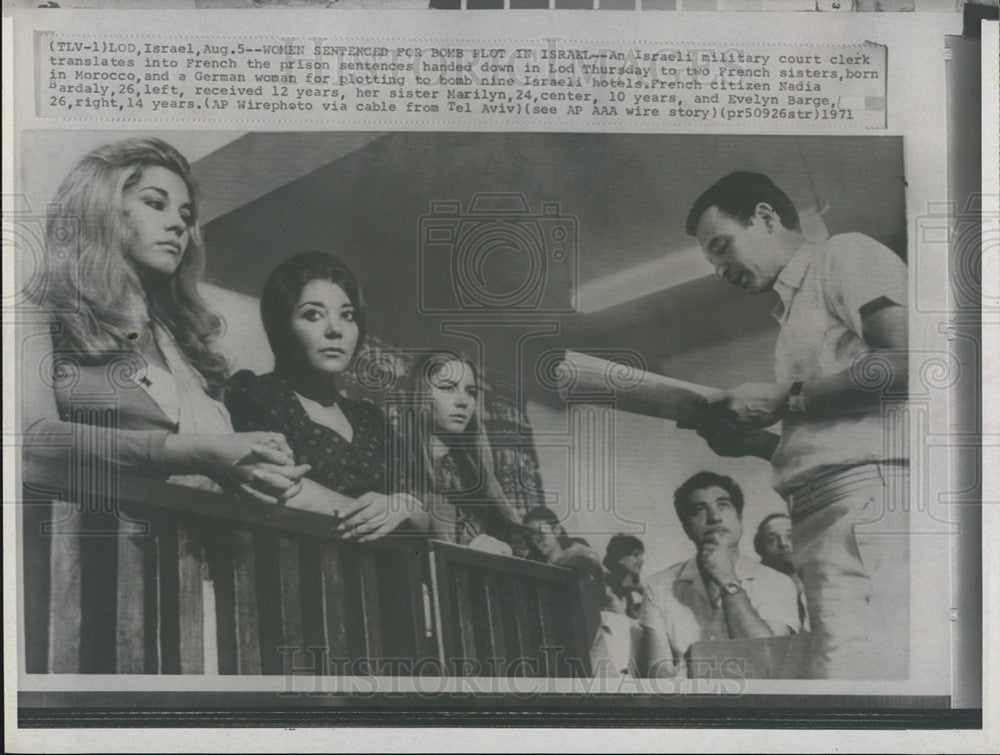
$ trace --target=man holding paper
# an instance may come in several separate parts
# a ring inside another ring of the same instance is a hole
[[[814,637],[810,674],[819,678],[897,678],[907,675],[909,629],[908,457],[893,445],[884,396],[905,396],[908,382],[906,265],[890,249],[862,234],[848,232],[814,243],[803,234],[796,208],[787,195],[762,174],[737,171],[721,179],[696,199],[685,224],[719,277],[755,296],[773,289],[780,298],[773,313],[781,326],[775,353],[775,384],[744,384],[711,397],[693,423],[715,452],[729,456],[756,455],[771,461],[774,487],[788,502],[792,519],[796,566],[803,583]],[[781,437],[761,430],[781,422]]]

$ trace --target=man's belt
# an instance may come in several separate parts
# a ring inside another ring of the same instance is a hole
[[[788,497],[789,511],[793,522],[801,521],[809,515],[821,509],[834,500],[870,485],[874,482],[885,484],[889,475],[896,475],[907,471],[910,465],[905,461],[881,463],[873,463],[834,469],[823,473],[794,490]]]

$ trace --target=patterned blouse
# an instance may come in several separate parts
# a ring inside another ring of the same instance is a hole
[[[382,411],[370,401],[356,401],[340,396],[338,403],[353,429],[353,439],[349,442],[338,432],[310,419],[287,379],[277,371],[259,376],[245,370],[232,375],[226,386],[225,403],[231,415],[234,428],[238,431],[268,431],[283,433],[294,453],[295,463],[312,465],[307,477],[330,489],[351,497],[357,497],[369,491],[392,492],[386,482],[386,446],[387,424]]]

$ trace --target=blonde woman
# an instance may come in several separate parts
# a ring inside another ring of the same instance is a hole
[[[222,324],[201,299],[196,287],[204,265],[204,250],[197,222],[197,200],[187,161],[171,145],[156,139],[130,139],[98,148],[80,160],[59,187],[46,225],[45,290],[36,296],[37,303],[50,314],[50,326],[34,333],[22,331],[23,428],[30,451],[25,461],[47,463],[67,457],[110,464],[121,470],[211,489],[220,486],[271,503],[296,495],[307,466],[295,466],[286,440],[278,433],[235,433],[219,397],[227,365],[211,346]],[[113,396],[118,408],[115,424],[108,423],[105,413],[72,411],[85,396]]]
[[[417,362],[410,376],[410,391],[418,404],[430,412],[430,420],[409,429],[408,436],[419,474],[417,495],[429,506],[432,534],[442,539],[493,553],[512,555],[511,540],[518,531],[526,531],[516,510],[507,500],[495,474],[490,444],[482,424],[481,394],[477,370],[472,362],[452,352],[442,351],[429,354]]]

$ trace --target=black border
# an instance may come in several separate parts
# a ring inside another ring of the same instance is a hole
[[[983,729],[983,709],[951,708],[949,696],[753,695],[739,696],[698,694],[676,695],[644,695],[543,693],[517,698],[501,693],[444,693],[431,702],[424,696],[408,693],[368,695],[363,699],[346,694],[286,696],[273,692],[19,692],[18,726],[22,728],[123,728],[376,727],[511,727],[638,728],[853,729],[894,730]]]
[[[340,708],[219,708],[214,710],[93,708],[18,708],[18,727],[25,729],[92,728],[273,728],[360,727],[383,728],[411,727],[426,728],[544,728],[561,727],[584,728],[785,729],[854,730],[983,730],[982,709],[917,709],[913,710],[841,708],[752,709],[745,707],[636,709],[612,713],[606,706],[598,710],[568,706],[564,700],[553,708],[497,710],[482,709],[486,701],[479,700],[474,708],[394,707],[366,710],[347,710]]]
[[[272,692],[233,693],[143,692],[18,692],[17,726],[26,729],[97,728],[200,728],[427,727],[550,728],[556,726],[583,728],[791,729],[844,730],[983,730],[983,708],[950,708],[950,696],[752,695],[741,697],[737,708],[733,696],[705,695],[575,695],[571,693],[533,694],[527,709],[525,699],[495,694],[448,694],[450,705],[428,705],[424,696],[379,693],[362,701],[343,694],[335,705],[326,704],[335,696],[287,698]],[[998,18],[998,8],[967,3],[963,8],[964,38],[979,38],[981,21]]]

